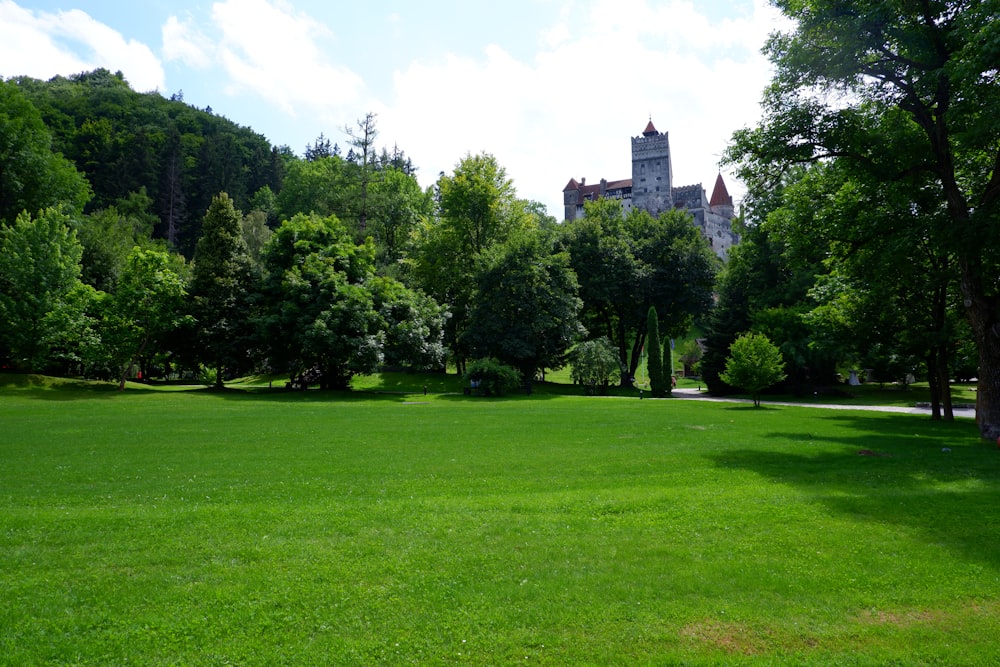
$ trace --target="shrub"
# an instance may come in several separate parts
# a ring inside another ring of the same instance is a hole
[[[520,373],[517,369],[504,364],[493,358],[482,358],[468,364],[464,377],[481,395],[500,395],[518,388],[522,385],[522,378]]]
[[[571,356],[572,369],[571,376],[573,382],[586,386],[590,394],[599,393],[605,396],[612,378],[617,377],[624,371],[616,351],[606,336],[595,340],[586,341],[577,345]]]

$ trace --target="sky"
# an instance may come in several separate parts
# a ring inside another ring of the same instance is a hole
[[[630,137],[641,135],[648,121],[670,136],[675,186],[702,182],[711,195],[720,157],[734,130],[755,125],[760,116],[759,102],[772,71],[761,50],[770,32],[789,28],[765,0],[419,0],[169,0],[0,0],[0,76],[46,79],[101,68],[122,72],[134,90],[183,95],[184,101],[253,129],[275,145],[287,145],[298,155],[321,134],[345,147],[346,131],[368,112],[377,113],[378,146],[402,148],[418,168],[417,177],[425,188],[469,154],[492,153],[506,170],[520,197],[545,203],[549,213],[562,220],[562,190],[571,178],[593,181],[631,178]],[[738,200],[744,188],[723,170],[730,192]]]

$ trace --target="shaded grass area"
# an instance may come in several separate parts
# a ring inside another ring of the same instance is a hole
[[[994,536],[1000,513],[1000,455],[978,440],[972,421],[944,424],[913,416],[689,402],[560,397],[495,400],[448,395],[299,392],[113,392],[77,387],[74,400],[43,400],[69,388],[0,388],[0,663],[7,664],[663,664],[987,664],[995,658],[1000,626],[1000,546]]]

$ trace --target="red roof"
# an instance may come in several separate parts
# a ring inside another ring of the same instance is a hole
[[[566,186],[563,191],[565,192],[567,191],[579,189],[579,185],[575,179],[576,178],[571,178],[569,182]]]
[[[732,206],[733,204],[732,198],[729,194],[721,174],[719,172],[710,201],[710,207],[721,206]]]
[[[650,119],[643,133],[644,136],[649,136],[659,134]]]

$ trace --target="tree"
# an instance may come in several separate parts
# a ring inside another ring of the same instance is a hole
[[[226,370],[244,367],[248,361],[251,333],[249,298],[251,283],[251,260],[241,225],[241,218],[228,195],[222,193],[214,198],[204,218],[201,237],[197,245],[191,287],[194,314],[197,321],[198,350],[205,364],[216,371],[215,388],[222,388]]]
[[[252,274],[256,277],[262,272],[262,254],[267,242],[273,234],[273,230],[267,225],[267,218],[264,211],[254,209],[243,217],[240,222],[242,236],[247,247],[248,256],[251,264]]]
[[[457,164],[452,176],[441,175],[437,183],[440,216],[425,220],[417,228],[410,264],[415,282],[451,313],[446,328],[446,343],[451,350],[460,375],[469,352],[463,341],[462,335],[469,322],[482,255],[491,248],[504,242],[520,230],[530,229],[534,218],[525,214],[524,202],[518,200],[512,183],[494,157],[489,154],[468,155]]]
[[[97,210],[88,215],[80,216],[72,223],[83,248],[81,281],[109,293],[114,292],[117,281],[128,255],[133,247],[153,248],[162,245],[162,241],[153,241],[151,237],[157,216],[150,213],[151,199],[142,191],[134,193],[105,209]]]
[[[995,279],[1000,271],[1000,127],[1000,72],[995,65],[1000,59],[1000,6],[996,0],[926,0],[910,3],[863,0],[846,5],[835,0],[776,0],[775,4],[797,23],[793,32],[773,36],[766,50],[775,68],[775,77],[763,100],[764,120],[760,128],[738,132],[728,158],[741,165],[739,174],[751,193],[766,191],[788,164],[833,159],[846,162],[871,183],[891,183],[907,188],[916,202],[921,189],[931,188],[945,211],[933,234],[934,243],[955,253],[965,309],[980,353],[977,417],[982,437],[994,439],[1000,436],[1000,290]],[[856,225],[863,230],[868,221],[861,219]]]
[[[791,252],[802,256],[822,247],[827,273],[818,276],[808,295],[815,305],[803,315],[814,349],[826,348],[829,356],[838,350],[842,358],[856,365],[862,358],[871,361],[871,341],[878,341],[882,354],[919,357],[925,363],[931,391],[932,419],[951,419],[949,353],[954,346],[960,301],[953,254],[937,241],[944,208],[931,187],[912,189],[897,182],[877,183],[859,177],[848,161],[837,160],[810,166],[802,178],[786,187],[785,203],[770,216],[763,226]],[[855,222],[863,217],[867,221],[863,228]]]
[[[780,350],[763,334],[749,333],[739,337],[730,347],[730,354],[724,371],[721,375],[722,380],[733,386],[741,388],[752,396],[755,407],[760,407],[760,392],[785,378],[784,363]]]
[[[357,246],[343,224],[333,216],[324,218],[299,214],[282,224],[265,247],[263,256],[265,273],[262,284],[260,326],[272,366],[298,376],[310,370],[319,372],[321,389],[346,389],[353,374],[374,372],[382,361],[384,334],[380,329],[381,319],[368,283],[374,279],[374,246],[370,241]]]
[[[13,223],[22,210],[35,214],[46,208],[62,204],[75,211],[81,211],[91,196],[89,184],[69,160],[53,150],[51,135],[38,110],[23,94],[15,83],[0,81],[0,223]]]
[[[333,156],[335,154],[330,141],[322,132],[316,139],[314,144],[307,144],[304,153],[304,159],[311,162],[319,159]]]
[[[383,361],[388,366],[404,367],[411,370],[442,370],[445,364],[444,327],[449,314],[430,297],[418,290],[412,290],[395,280],[387,277],[379,276],[366,281],[373,295],[375,307],[380,317],[379,330],[384,332]]]
[[[277,191],[283,171],[283,157],[261,136],[228,120],[194,108],[177,99],[168,99],[155,92],[135,93],[121,74],[97,70],[67,77],[56,77],[44,82],[22,76],[12,80],[39,111],[52,137],[52,146],[83,171],[93,190],[92,206],[97,210],[117,206],[130,194],[144,188],[155,205],[159,220],[155,230],[174,248],[193,254],[203,215],[218,192],[227,191],[238,208],[247,208],[247,197],[266,185]]]
[[[581,342],[576,346],[571,354],[571,377],[574,383],[584,385],[591,394],[596,393],[606,395],[611,380],[620,376],[622,366],[615,348],[606,337]]]
[[[776,186],[767,191],[755,192],[742,223],[741,243],[731,249],[728,261],[719,277],[716,302],[710,315],[705,340],[705,352],[700,365],[702,378],[711,394],[731,393],[733,389],[720,379],[731,345],[742,332],[753,329],[765,334],[778,344],[785,357],[792,386],[798,391],[811,391],[815,386],[835,382],[836,362],[813,345],[812,333],[802,316],[816,305],[808,296],[818,277],[830,272],[826,260],[830,246],[803,227],[802,243],[790,243],[787,238],[774,232],[783,222],[770,219],[785,215],[786,190],[804,176],[804,169],[799,167],[788,170]],[[818,202],[803,196],[803,210],[815,210]]]
[[[441,216],[449,228],[453,230],[461,252],[473,257],[505,239],[524,222],[523,206],[518,202],[512,180],[508,178],[506,171],[490,153],[468,155],[459,162],[452,176],[439,179]]]
[[[648,313],[646,332],[649,351],[647,358],[647,371],[652,396],[658,398],[670,395],[669,375],[665,372],[663,360],[664,356],[659,333],[659,324],[655,306],[650,306]]]
[[[343,129],[349,138],[349,144],[356,150],[354,154],[360,162],[359,166],[360,170],[358,181],[359,195],[357,199],[358,207],[358,230],[362,238],[367,234],[367,220],[369,209],[369,187],[372,182],[375,171],[374,157],[375,143],[378,133],[376,127],[377,114],[368,111],[363,119],[357,120],[357,130],[353,130],[348,126]]]
[[[114,294],[104,299],[104,309],[101,326],[101,340],[107,356],[107,364],[115,371],[119,381],[119,390],[124,390],[130,370],[145,357],[150,356],[156,346],[183,318],[183,301],[186,294],[182,280],[172,268],[173,261],[167,252],[134,248],[127,259]]]
[[[578,287],[575,275],[569,267],[569,257],[564,253],[554,253],[539,233],[525,234],[512,239],[484,257],[484,265],[477,275],[468,325],[462,334],[461,343],[476,358],[492,357],[517,368],[524,379],[529,393],[532,380],[541,369],[560,367],[564,362],[566,353],[584,332],[577,317],[582,304],[577,295]]]
[[[0,224],[0,350],[5,349],[16,367],[37,371],[43,369],[48,360],[46,319],[61,303],[79,282],[82,248],[65,214],[53,209],[45,209],[35,219],[26,213],[19,214],[11,226]]]
[[[385,267],[393,265],[401,258],[405,247],[420,221],[431,215],[433,208],[433,204],[429,194],[423,191],[414,177],[394,168],[390,167],[383,172],[380,179],[372,184],[370,195],[369,216],[369,230],[376,241],[381,266]]]
[[[352,203],[349,196],[351,192],[351,177],[349,173],[349,165],[339,156],[321,157],[311,161],[297,160],[290,162],[280,191],[275,199],[277,218],[281,220],[289,220],[297,214],[314,214],[324,217],[332,215],[342,216],[346,219],[351,215]]]
[[[100,332],[102,302],[108,295],[87,284],[78,282],[70,290],[45,317],[44,324],[45,337],[42,343],[47,352],[49,366],[63,375],[73,374],[90,377],[108,377],[105,351]]]

